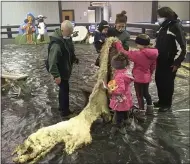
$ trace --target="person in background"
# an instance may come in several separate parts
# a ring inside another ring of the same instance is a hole
[[[141,34],[136,37],[135,43],[137,44],[137,48],[139,48],[139,50],[133,51],[125,51],[121,43],[116,41],[115,45],[117,50],[122,53],[128,56],[129,60],[130,60],[135,63],[132,72],[134,79],[134,84],[137,98],[139,107],[139,110],[145,110],[144,105],[144,97],[146,100],[147,105],[146,112],[148,114],[152,114],[153,112],[153,106],[151,96],[149,93],[149,85],[152,79],[151,80],[152,74],[153,74],[156,67],[156,61],[158,54],[158,50],[154,48],[150,48],[150,39],[148,35],[144,34]]]
[[[155,102],[154,101],[154,106],[158,108],[160,112],[165,112],[171,109],[172,104],[172,100],[174,89],[174,82],[176,75],[176,73],[182,62],[185,58],[186,52],[186,43],[185,34],[182,28],[182,26],[178,19],[177,15],[171,8],[167,7],[163,7],[159,9],[158,8],[157,14],[158,12],[158,21],[160,25],[160,27],[158,31],[157,32],[156,43],[156,47],[158,50],[159,54],[157,60],[157,65],[156,69],[155,78],[158,94],[159,101]],[[180,48],[180,51],[177,49]]]
[[[116,15],[115,26],[116,27],[109,28],[108,32],[107,36],[108,34],[108,37],[116,37],[121,41],[123,46],[125,50],[129,50],[129,47],[128,42],[130,38],[130,36],[128,32],[126,30],[127,20],[126,11],[122,11],[122,12]]]
[[[132,95],[131,91],[130,84],[133,80],[133,77],[129,76],[127,73],[127,67],[129,64],[129,62],[127,58],[122,54],[118,54],[112,58],[111,65],[114,70],[113,80],[111,80],[108,84],[108,91],[111,95],[109,106],[113,111],[116,111],[116,127],[113,128],[116,129],[112,131],[122,128],[122,124],[125,119],[127,119],[127,111],[130,111],[133,105]]]
[[[107,35],[109,25],[107,21],[103,20],[102,20],[99,25],[97,29],[94,34],[94,45],[98,54],[99,54],[97,59],[96,60],[95,65],[98,66],[99,66],[100,52],[102,48],[103,43],[104,44],[106,37],[106,33]]]
[[[69,80],[71,75],[73,64],[74,63],[78,64],[79,60],[76,58],[75,53],[74,46],[72,40],[71,35],[73,32],[73,26],[71,22],[67,20],[64,20],[61,25],[61,29],[56,29],[52,36],[50,36],[50,43],[48,49],[48,69],[55,81],[55,82],[59,87],[59,109],[61,112],[62,116],[67,116],[71,113],[69,109]]]

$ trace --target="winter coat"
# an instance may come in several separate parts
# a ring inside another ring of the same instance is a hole
[[[73,41],[72,43],[72,38],[68,39],[63,39],[60,29],[56,29],[52,36],[50,36],[50,41],[48,49],[48,55],[49,71],[52,75],[54,78],[61,77],[61,79],[65,80],[69,80],[69,79],[71,75],[73,64],[77,59],[75,55]]]
[[[125,51],[120,43],[118,43],[120,42],[116,43],[116,47],[119,51],[128,56],[129,59],[133,62],[134,62],[134,66],[132,72],[134,77],[134,81],[138,83],[150,83],[151,81],[151,77],[156,67],[156,62],[158,55],[158,50],[154,48],[146,48],[134,51]]]
[[[126,30],[122,32],[120,32],[117,30],[115,29],[117,28],[109,28],[108,32],[107,36],[108,34],[108,37],[116,37],[121,41],[123,46],[125,50],[129,50],[129,46],[128,42],[130,39],[130,35]]]
[[[97,53],[100,53],[101,50],[106,38],[106,34],[101,33],[100,31],[96,30],[94,34],[94,45],[96,49]]]
[[[127,70],[125,69],[121,69],[123,70],[115,70],[114,75],[114,81],[115,79],[117,86],[118,84],[118,88],[111,93],[110,105],[109,105],[112,110],[121,111],[129,111],[133,105],[132,95],[131,93],[130,84],[133,80],[133,78],[128,75],[127,74]]]
[[[159,54],[159,55],[157,59],[157,64],[160,66],[158,67],[170,66],[174,65],[179,67],[180,66],[182,61],[185,59],[186,51],[186,43],[185,34],[182,26],[179,22],[178,20],[165,20],[161,25],[158,31],[157,30],[156,45],[157,50],[158,48]],[[178,50],[179,52],[178,48],[182,49],[181,50],[179,53]]]

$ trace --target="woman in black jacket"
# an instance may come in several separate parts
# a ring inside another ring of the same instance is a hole
[[[158,31],[157,30],[156,47],[158,49],[159,55],[157,59],[157,66],[155,75],[155,79],[158,93],[158,98],[160,99],[156,102],[154,104],[155,107],[158,107],[160,112],[165,112],[171,109],[173,92],[174,92],[174,82],[176,75],[176,73],[182,62],[185,58],[186,52],[186,44],[185,35],[184,33],[181,25],[177,19],[178,17],[176,13],[171,9],[168,7],[163,7],[159,9],[158,8],[157,14],[158,12],[158,21],[160,25],[160,27]],[[178,47],[180,47],[180,51],[179,52]]]

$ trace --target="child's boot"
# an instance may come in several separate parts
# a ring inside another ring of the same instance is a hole
[[[152,115],[154,111],[153,105],[147,105],[146,115],[147,114],[148,115]]]
[[[115,110],[114,112],[112,120],[112,123],[115,124],[117,123],[117,115]]]
[[[133,109],[133,114],[136,119],[141,122],[144,122],[146,120],[145,115],[145,111],[143,110],[135,109],[134,111]]]
[[[125,123],[123,122],[122,122],[119,127],[119,132],[122,134],[126,134],[127,132],[125,127]]]
[[[118,124],[114,124],[116,125],[112,125],[114,126],[112,127],[110,133],[111,131],[111,135],[115,135],[118,131],[119,129],[119,125]]]

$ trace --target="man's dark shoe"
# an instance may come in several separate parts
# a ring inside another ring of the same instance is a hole
[[[161,103],[160,105],[159,101],[155,102],[153,102],[154,107],[156,108],[160,108],[161,107]]]
[[[66,111],[61,111],[61,115],[62,117],[66,117],[72,114],[72,112],[70,111],[64,112]]]
[[[166,106],[164,107],[160,107],[158,111],[159,112],[163,112],[172,111],[171,106]]]

